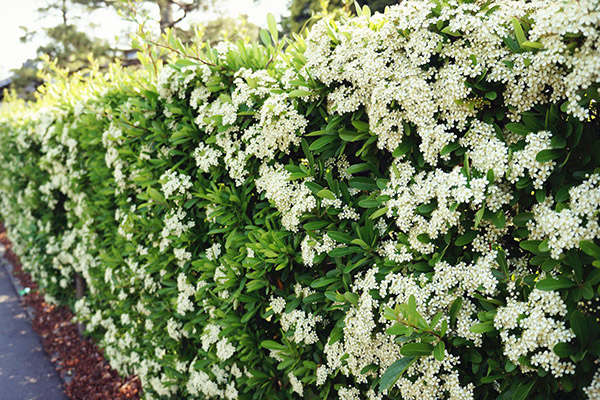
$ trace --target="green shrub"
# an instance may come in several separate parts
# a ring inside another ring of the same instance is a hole
[[[314,398],[493,399],[600,398],[598,301],[600,277],[600,146],[598,126],[600,15],[596,1],[498,2],[406,1],[383,14],[317,23],[307,37],[281,42],[272,23],[261,35],[262,44],[220,44],[215,48],[185,49],[170,39],[173,61],[161,68],[159,51],[141,40],[146,69],[137,71],[111,70],[58,76],[34,105],[12,101],[3,105],[0,117],[0,211],[24,265],[52,300],[71,304],[118,371],[140,375],[147,398]],[[87,297],[74,302],[73,275],[81,274],[87,283]]]

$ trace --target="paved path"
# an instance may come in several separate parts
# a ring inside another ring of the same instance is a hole
[[[62,383],[57,373],[42,350],[39,337],[33,332],[30,322],[9,279],[9,277],[0,260],[0,399],[5,400],[65,400],[66,396],[62,393]]]

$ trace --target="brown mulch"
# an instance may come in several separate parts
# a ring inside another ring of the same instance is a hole
[[[79,334],[78,324],[71,322],[73,314],[68,307],[51,305],[45,302],[43,294],[38,291],[38,287],[29,274],[24,272],[18,258],[11,250],[12,245],[7,236],[4,226],[0,222],[0,243],[6,247],[5,257],[14,267],[14,274],[24,288],[29,288],[31,292],[21,297],[24,306],[32,310],[33,318],[33,330],[41,337],[44,350],[48,355],[65,383],[64,388],[66,394],[70,399],[79,400],[109,400],[139,399],[141,394],[141,385],[138,377],[134,376],[122,379],[103,356],[102,350],[97,347],[90,338],[84,338]]]

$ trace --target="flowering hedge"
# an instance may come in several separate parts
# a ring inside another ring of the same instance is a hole
[[[451,2],[406,0],[384,13],[371,16],[366,8],[356,19],[319,21],[307,36],[282,44],[273,25],[261,34],[262,44],[222,44],[213,49],[185,49],[172,40],[174,59],[161,68],[157,51],[143,44],[146,69],[128,72],[118,68],[55,78],[36,103],[6,102],[0,112],[0,212],[24,264],[52,300],[72,304],[88,332],[98,338],[115,369],[140,376],[147,398],[233,398],[450,399],[600,398],[600,332],[598,303],[600,276],[600,150],[598,108],[600,80],[600,11],[596,0]],[[74,274],[84,277],[87,296],[75,302]]]

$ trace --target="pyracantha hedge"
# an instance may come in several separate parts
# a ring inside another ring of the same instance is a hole
[[[118,68],[55,78],[35,104],[4,103],[0,119],[0,211],[24,264],[52,299],[72,304],[90,334],[98,338],[114,368],[140,376],[147,398],[310,399],[497,399],[600,398],[600,330],[598,305],[600,276],[600,148],[598,114],[600,59],[600,12],[597,0],[533,1],[407,1],[373,17],[365,10],[356,19],[319,21],[306,37],[279,41],[273,20],[261,36],[263,44],[221,44],[215,48],[187,49],[169,39],[173,61],[161,67],[159,50],[140,40],[146,70],[126,71]],[[86,296],[75,303],[73,284],[75,273],[87,282]]]

